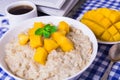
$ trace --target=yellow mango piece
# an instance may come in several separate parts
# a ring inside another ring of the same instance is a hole
[[[110,42],[114,41],[113,37],[110,37],[109,41],[112,41]]]
[[[34,28],[38,29],[39,28],[43,28],[44,27],[44,23],[40,22],[34,22]]]
[[[54,32],[52,35],[52,39],[53,39],[57,42],[61,41],[60,40],[59,38],[62,36],[65,36],[64,33],[60,32],[62,31],[56,31],[58,32]]]
[[[101,14],[95,12],[95,13],[91,15],[93,15],[92,20],[98,23],[104,19],[104,16]],[[100,22],[100,24],[101,24],[101,23]]]
[[[64,52],[66,52],[74,49],[74,46],[71,40],[70,40],[64,35],[60,33],[62,32],[56,31],[58,32],[54,32],[52,35],[52,39],[54,39],[58,44]]]
[[[95,12],[95,10],[90,10],[84,14],[82,18],[84,18],[87,19],[85,18],[89,19],[93,19]]]
[[[96,12],[101,14],[108,18],[109,18],[110,14],[111,14],[111,10],[107,8],[100,8],[96,9]]]
[[[49,52],[57,48],[58,46],[58,45],[54,40],[47,38],[45,38],[44,41],[44,48]]]
[[[35,22],[33,28],[31,28],[28,30],[28,34],[31,35],[35,35],[35,31],[39,28],[45,27],[43,26],[45,25],[41,22]]]
[[[116,27],[112,25],[108,30],[108,31],[111,35],[112,36],[113,36],[118,32],[116,28],[114,28]]]
[[[34,60],[35,61],[39,63],[40,64],[45,65],[47,58],[48,54],[46,50],[42,47],[38,47],[40,48],[37,48],[33,58]]]
[[[61,34],[65,36],[67,34],[66,31],[59,31]]]
[[[28,35],[30,36],[31,35],[35,35],[35,31],[38,29],[35,28],[30,28],[28,31]]]
[[[70,40],[66,37],[65,36],[61,36],[60,39],[60,41],[56,43],[59,43],[60,46],[63,51],[66,52],[70,51],[74,49],[74,46],[71,40]]]
[[[85,24],[94,32],[98,39],[99,38],[101,38],[99,36],[104,32],[104,28],[97,24],[92,21],[86,19],[82,19],[81,22]]]
[[[120,39],[120,33],[118,33],[114,35],[113,38],[114,40],[112,41],[119,41]]]
[[[108,41],[109,40],[111,36],[108,31],[105,31],[101,37],[101,40]]]
[[[66,21],[63,21],[59,22],[58,30],[65,31],[67,32],[65,33],[69,33],[69,28],[70,28],[68,23],[64,22]]]
[[[99,21],[103,28],[105,29],[109,28],[111,24],[112,24],[108,18],[104,18],[100,21]]]
[[[42,46],[43,46],[42,37],[42,36],[35,35],[31,35],[30,38],[30,45],[32,48],[36,48]]]
[[[120,30],[120,21],[114,24],[117,29]]]
[[[120,20],[120,16],[119,12],[118,12],[114,10],[112,10],[112,12],[109,17],[110,21],[113,23],[114,23]]]
[[[29,36],[25,34],[22,33],[18,35],[18,38],[20,45],[24,45],[27,44],[28,40],[29,40]]]

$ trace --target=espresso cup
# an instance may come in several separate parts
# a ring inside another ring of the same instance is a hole
[[[27,19],[34,18],[32,17],[37,17],[37,9],[34,3],[33,3],[29,1],[19,1],[12,3],[7,6],[6,5],[5,11],[7,20],[8,19],[10,26],[10,28],[13,27],[18,24],[22,22]]]

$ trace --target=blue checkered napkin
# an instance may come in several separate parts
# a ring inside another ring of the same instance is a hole
[[[8,20],[3,18],[3,17],[0,13],[0,36],[1,38],[3,34],[8,30],[9,24]]]
[[[2,37],[4,33],[8,30],[8,26],[9,26],[8,20],[7,20],[2,17],[4,16],[0,14],[0,39]],[[10,76],[0,68],[0,80],[16,80]]]
[[[96,58],[90,67],[81,75],[80,74],[79,80],[100,80],[100,78],[101,78],[103,74],[106,70],[110,62],[109,57],[108,59],[108,54],[109,48],[113,45],[107,45],[99,44],[99,46],[97,56]],[[81,5],[80,6],[76,13],[73,17],[75,19],[79,19],[77,20],[81,19],[81,18],[85,12],[87,12],[89,10],[98,8],[105,7],[113,9],[120,10],[120,0],[87,0]],[[108,80],[120,80],[120,69],[119,65],[120,67],[120,62],[116,62],[113,66],[109,75]]]
[[[0,80],[16,80],[10,76],[6,73],[0,68]]]
[[[73,17],[74,19],[78,19],[82,17],[84,13],[88,11],[89,10],[98,8],[105,7],[115,9],[120,10],[120,0],[84,0],[84,2],[81,6],[80,4],[80,8],[76,11],[76,13]]]
[[[120,62],[117,62],[117,64],[116,62],[112,68],[112,72],[111,70],[109,78],[111,80],[120,80]]]

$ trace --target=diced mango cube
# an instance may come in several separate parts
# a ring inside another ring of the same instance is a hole
[[[29,36],[25,34],[22,33],[18,35],[18,38],[20,45],[24,45],[28,42],[29,38]]]
[[[117,34],[113,36],[113,40],[114,39],[113,41],[118,41],[120,40],[120,34],[118,32]]]
[[[66,52],[70,51],[74,49],[74,46],[71,40],[70,40],[66,37],[64,36],[62,36],[61,35],[60,40],[58,43],[60,44],[61,49],[65,52]]]
[[[62,21],[59,23],[58,30],[65,31],[67,32],[65,33],[69,33],[69,28],[70,28],[68,24],[64,21]]]
[[[110,21],[113,23],[118,22],[120,19],[119,20],[120,16],[120,15],[117,11],[113,10],[112,11],[112,12],[109,17]]]
[[[120,29],[120,21],[114,24],[119,31]]]
[[[36,29],[34,28],[30,28],[28,32],[29,37],[31,35],[35,35],[35,33]]]
[[[42,47],[38,47],[40,48],[37,48],[33,58],[34,60],[35,61],[39,63],[40,64],[45,65],[47,58],[48,54],[46,50]]]
[[[30,45],[32,48],[36,48],[42,46],[43,45],[42,40],[42,36],[35,35],[31,35],[30,38]]]
[[[28,34],[31,35],[35,35],[35,31],[39,28],[45,27],[43,26],[45,25],[41,22],[35,22],[34,25],[34,27],[29,29]]]
[[[36,29],[44,27],[44,23],[40,22],[34,22],[34,28],[36,28]]]
[[[49,52],[57,48],[58,46],[58,45],[55,41],[51,39],[45,38],[44,41],[44,48]]]
[[[86,19],[82,19],[81,22],[85,24],[94,32],[98,39],[99,38],[100,39],[99,35],[100,36],[105,30],[104,28],[92,21]]]
[[[108,31],[106,31],[102,34],[101,39],[101,40],[108,41],[109,40],[111,36]]]
[[[61,41],[60,40],[61,35],[62,36],[66,36],[60,31],[56,31],[58,32],[54,32],[52,35],[52,39],[53,39],[57,42]]]
[[[96,11],[96,12],[101,14],[108,18],[109,16],[110,18],[111,10],[107,8],[98,8]]]
[[[114,36],[118,31],[113,24],[109,29],[108,27],[108,30],[111,36]]]

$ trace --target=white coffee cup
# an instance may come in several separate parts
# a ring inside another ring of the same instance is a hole
[[[37,17],[37,8],[36,8],[35,4],[29,1],[17,1],[17,2],[14,2],[10,4],[8,6],[6,6],[6,8],[5,8],[6,18],[9,20],[10,28],[13,27],[18,24],[26,20],[26,19],[29,19],[34,17]],[[31,8],[31,10],[29,9],[29,11],[26,10],[22,10],[23,6],[25,7]],[[20,10],[22,10],[22,12]],[[25,12],[23,13],[23,11]],[[17,10],[15,11],[15,10]],[[18,9],[17,9],[18,8]]]

